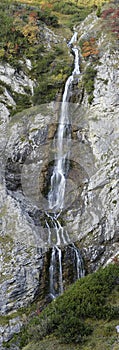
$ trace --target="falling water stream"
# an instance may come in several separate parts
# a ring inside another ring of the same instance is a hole
[[[53,173],[51,177],[51,185],[50,190],[48,196],[49,210],[50,211],[46,213],[47,217],[46,222],[46,226],[48,230],[48,244],[52,247],[51,254],[49,272],[49,292],[52,299],[63,292],[63,278],[62,255],[62,248],[67,246],[71,249],[72,265],[75,270],[76,280],[84,275],[84,272],[82,260],[79,249],[71,241],[68,234],[67,230],[63,228],[60,222],[60,215],[62,210],[64,206],[64,202],[66,185],[66,174],[67,172],[70,153],[71,139],[71,132],[69,126],[68,110],[69,104],[68,104],[74,78],[78,76],[80,73],[78,48],[76,46],[77,36],[77,32],[75,32],[67,46],[71,48],[74,55],[74,69],[72,73],[68,78],[66,82],[61,105],[61,109],[57,133],[55,159]]]

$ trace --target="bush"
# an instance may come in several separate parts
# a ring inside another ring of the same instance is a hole
[[[79,12],[79,8],[73,3],[63,2],[65,1],[61,1],[59,2],[55,2],[55,5],[53,6],[53,10],[59,12],[63,14],[68,14],[66,15],[70,14],[74,14],[78,12]]]
[[[58,27],[58,19],[56,15],[52,14],[50,10],[49,9],[45,9],[47,10],[38,11],[38,19],[42,21],[47,25],[50,25],[54,27]]]
[[[93,329],[92,329],[91,325],[87,325],[81,320],[80,320],[79,316],[77,317],[72,311],[69,313],[69,317],[65,316],[62,321],[59,325],[56,333],[59,338],[65,343],[69,343],[72,342],[76,343],[81,342],[84,335],[87,336],[91,333]]]
[[[97,17],[100,17],[101,15],[101,7],[99,6],[96,13]]]
[[[17,105],[16,109],[11,112],[11,115],[15,115],[14,114],[23,110],[31,107],[31,102],[29,96],[25,94],[24,95],[22,94],[13,93],[13,97]]]
[[[54,100],[57,90],[58,86],[56,83],[54,87],[54,83],[47,78],[45,76],[45,80],[44,81],[40,81],[38,86],[34,89],[34,93],[33,100],[34,105],[45,103],[47,103]]]
[[[105,320],[118,319],[119,315],[119,307],[116,305],[112,305],[107,299],[111,293],[118,283],[119,269],[119,265],[114,264],[104,268],[106,269],[101,268],[95,273],[89,275],[79,280],[68,289],[63,295],[59,297],[48,306],[38,317],[32,318],[25,333],[28,335],[29,341],[37,341],[52,333],[56,334],[56,336],[66,343],[79,343],[83,341],[93,330],[93,324],[92,320],[96,320],[105,319]],[[24,333],[20,335],[23,346]]]
[[[91,104],[93,100],[94,83],[94,80],[97,73],[97,70],[90,66],[88,66],[84,74],[83,79],[84,88],[85,88],[88,95],[89,95],[88,100],[89,103]]]

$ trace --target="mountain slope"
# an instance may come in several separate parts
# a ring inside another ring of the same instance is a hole
[[[42,203],[38,209],[27,193],[23,181],[25,173],[25,166],[32,163],[32,157],[40,155],[40,164],[43,164],[40,181],[43,197],[47,196],[47,181],[52,140],[56,132],[58,114],[57,112],[65,82],[72,70],[73,64],[73,58],[66,44],[72,35],[71,28],[75,22],[78,35],[78,45],[80,53],[80,65],[81,73],[79,79],[73,86],[71,99],[72,123],[72,145],[71,164],[69,172],[69,179],[73,196],[73,202],[69,202],[68,210],[62,213],[62,222],[68,230],[70,237],[79,247],[84,260],[86,274],[92,272],[114,260],[118,262],[119,251],[118,238],[118,139],[118,116],[119,112],[118,101],[119,77],[118,72],[119,60],[118,51],[119,29],[119,12],[117,0],[107,4],[92,13],[82,22],[80,21],[92,10],[83,7],[80,17],[76,6],[73,14],[61,13],[61,9],[53,11],[39,8],[39,6],[15,4],[5,1],[0,4],[2,24],[1,28],[0,69],[0,104],[1,110],[0,121],[1,181],[0,186],[1,202],[0,225],[1,262],[0,291],[1,322],[0,333],[0,342],[6,342],[16,333],[20,331],[22,325],[26,324],[27,318],[32,312],[32,304],[37,296],[38,304],[43,304],[46,294],[48,275],[48,261],[50,253],[44,229],[45,217]],[[98,343],[99,339],[102,349],[106,350],[117,342],[115,327],[117,323],[117,319],[110,323],[100,320],[94,331],[96,339],[94,345],[91,337],[87,345],[81,345],[83,350],[99,347]],[[31,171],[25,184],[33,184],[37,194],[37,186]],[[101,335],[103,327],[106,334],[106,342],[103,347]],[[113,289],[114,303],[118,303],[117,290]],[[65,270],[64,279],[64,284],[68,285],[68,271]],[[61,346],[58,339],[53,338],[54,346]],[[47,338],[38,346],[47,347]],[[40,170],[35,162],[35,169],[38,175]],[[53,348],[52,337],[49,342]],[[68,12],[65,4],[64,12]],[[29,310],[25,310],[29,303]],[[36,309],[40,306],[33,305]],[[69,349],[69,345],[63,346]]]

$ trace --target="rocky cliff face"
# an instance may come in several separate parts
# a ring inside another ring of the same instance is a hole
[[[119,146],[118,142],[119,128],[118,124],[119,108],[119,101],[118,103],[119,91],[118,86],[119,82],[118,61],[118,40],[112,36],[112,40],[109,41],[109,32],[100,32],[102,21],[94,16],[90,15],[84,22],[79,29],[80,39],[87,40],[94,35],[98,37],[97,44],[99,52],[99,56],[98,60],[92,60],[85,63],[90,64],[95,68],[97,73],[94,82],[93,100],[90,106],[87,102],[87,94],[85,93],[80,107],[78,113],[79,127],[75,134],[77,138],[77,145],[76,159],[86,171],[88,175],[88,185],[84,186],[80,200],[82,200],[82,208],[81,212],[71,211],[71,217],[69,212],[66,216],[71,225],[70,231],[76,232],[76,236],[80,242],[88,267],[90,271],[94,270],[101,265],[107,264],[114,256],[119,254],[118,238],[119,230],[118,184],[119,176],[118,148]],[[74,222],[74,228],[71,227]],[[77,123],[77,114],[76,121]]]
[[[119,254],[118,237],[119,228],[118,223],[119,214],[118,201],[118,187],[119,165],[118,161],[119,147],[118,142],[119,90],[118,53],[117,38],[109,39],[109,33],[102,32],[101,19],[96,16],[90,15],[78,29],[79,42],[88,40],[95,35],[96,44],[98,49],[98,59],[90,56],[86,59],[81,55],[81,70],[80,81],[74,83],[70,106],[72,122],[72,148],[69,174],[67,184],[65,206],[62,216],[62,222],[67,229],[72,240],[80,247],[87,271],[95,271],[99,266],[104,265]],[[10,314],[32,302],[37,294],[41,292],[44,284],[43,271],[47,271],[43,264],[47,265],[45,252],[49,249],[47,241],[48,233],[45,224],[45,209],[47,209],[47,184],[52,168],[53,156],[51,150],[52,141],[57,125],[59,103],[57,102],[30,108],[10,118],[8,105],[14,108],[16,103],[5,87],[1,97],[0,149],[1,172],[0,193],[1,212],[0,217],[0,246],[1,258],[0,267],[1,271],[0,284],[0,305],[1,315]],[[7,64],[0,65],[1,75],[1,80],[8,85],[8,80],[13,90],[23,94],[24,87],[28,87],[33,92],[35,81],[21,73],[16,75],[14,69]],[[19,332],[23,320],[13,313],[13,320],[0,327],[0,342],[9,340],[14,332]],[[87,91],[83,82],[85,73],[88,66],[93,67],[96,71],[94,83],[92,104],[89,103]]]

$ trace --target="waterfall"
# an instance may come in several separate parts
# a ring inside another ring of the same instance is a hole
[[[75,31],[71,39],[68,44],[69,47],[73,44],[77,42],[78,33]]]
[[[72,48],[73,53],[74,51],[75,59],[75,67],[73,73],[74,76],[75,74],[78,75],[80,74],[79,61],[79,57],[78,50],[75,46],[74,48]]]
[[[48,196],[49,205],[49,209],[51,209],[54,211],[58,211],[62,209],[63,207],[64,202],[65,186],[66,181],[65,178],[65,168],[66,160],[68,156],[68,154],[67,150],[70,139],[70,135],[69,134],[67,138],[64,131],[66,131],[65,126],[69,124],[68,117],[68,97],[69,89],[73,80],[73,75],[68,78],[68,79],[65,85],[65,87],[61,108],[61,112],[57,134],[57,149],[55,159],[55,164],[53,172],[51,179],[51,189]],[[65,148],[63,142],[65,136]]]
[[[49,205],[49,209],[52,209],[54,212],[58,210],[62,210],[64,202],[64,198],[66,181],[65,177],[66,163],[66,159],[68,159],[69,149],[69,145],[71,137],[70,132],[66,138],[66,125],[67,127],[69,123],[68,114],[68,105],[70,88],[71,88],[73,80],[75,75],[79,75],[80,74],[78,49],[75,46],[72,50],[75,56],[74,67],[74,69],[71,76],[69,76],[66,82],[62,100],[60,117],[57,136],[57,147],[55,159],[55,164],[53,172],[51,179],[51,189],[48,196]],[[72,46],[70,45],[77,40],[77,32],[75,32],[73,36],[68,45],[68,46]],[[65,148],[64,145],[64,136],[65,138]]]
[[[77,50],[76,44],[73,48],[72,46],[77,40],[77,32],[75,32],[72,37],[68,45],[71,48],[75,58],[74,61],[74,69],[72,73],[68,78],[66,82],[64,91],[62,99],[61,109],[57,133],[55,159],[53,173],[51,177],[51,185],[50,190],[48,196],[49,210],[50,211],[46,213],[48,220],[46,218],[46,226],[48,230],[48,242],[52,247],[51,252],[49,272],[49,289],[50,295],[52,299],[63,292],[63,270],[62,263],[63,259],[62,252],[62,247],[68,246],[70,250],[73,261],[72,260],[72,265],[75,270],[75,280],[83,276],[84,272],[82,260],[79,250],[74,243],[71,243],[68,233],[61,225],[59,217],[64,206],[65,191],[66,183],[66,176],[68,160],[69,160],[71,139],[71,134],[69,126],[69,122],[68,113],[69,113],[68,106],[72,84],[74,77],[80,74],[78,48]]]

